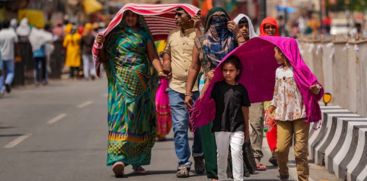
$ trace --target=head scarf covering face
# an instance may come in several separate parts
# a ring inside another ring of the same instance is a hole
[[[271,17],[266,17],[262,22],[260,26],[260,36],[266,36],[268,35],[265,31],[264,29],[266,24],[270,24],[276,27],[276,32],[274,36],[280,36],[279,31],[279,27],[277,22],[275,18]]]
[[[235,35],[227,28],[227,24],[230,18],[224,9],[218,7],[210,10],[208,14],[207,18],[205,22],[205,32],[204,39],[202,47],[205,55],[211,63],[215,66],[222,60],[222,58],[235,48],[237,45]],[[220,16],[213,16],[218,12],[222,12]]]
[[[20,23],[19,27],[16,29],[16,33],[20,36],[28,36],[30,33],[30,29],[31,31],[29,24],[28,25],[28,20],[27,18],[23,18]]]
[[[250,39],[258,36],[255,31],[254,28],[253,24],[250,18],[246,15],[241,13],[242,14],[240,14],[235,18],[234,19],[234,23],[235,21],[236,25],[239,25],[240,21],[244,19],[244,17],[247,21],[248,26],[249,36]]]

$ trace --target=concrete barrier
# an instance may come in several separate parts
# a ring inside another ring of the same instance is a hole
[[[302,55],[305,61],[305,62],[318,78],[323,85],[326,92],[332,92],[334,99],[333,103],[365,117],[367,116],[367,41],[357,42],[327,42],[323,43],[323,41],[312,42],[300,40],[299,43]]]
[[[345,120],[351,117],[360,116],[357,114],[352,114],[345,117],[344,115],[340,115],[340,117],[337,117],[336,120],[336,127],[334,135],[332,139],[328,145],[325,151],[325,165],[329,172],[332,173],[333,173],[333,158],[334,160],[336,154],[338,153],[341,148],[344,141],[347,136],[346,133],[347,131],[348,121]],[[335,124],[335,120],[333,123]]]
[[[347,166],[347,179],[348,181],[352,181],[357,180],[357,177],[362,174],[363,173],[361,173],[364,168],[367,168],[367,155],[366,157],[367,149],[367,128],[360,128],[358,134],[358,140],[357,145],[356,152],[353,157],[353,158],[349,164]],[[367,176],[365,176],[364,179],[367,180]]]
[[[357,181],[367,181],[367,167],[366,164],[358,176],[356,180]]]
[[[328,118],[328,114],[334,113],[335,114],[341,114],[350,113],[350,111],[346,109],[322,109],[322,118],[321,127],[317,129],[312,131],[309,136],[309,145],[308,149],[309,153],[309,158],[311,161],[315,161],[315,149],[316,147],[325,136],[326,134],[326,127]],[[310,127],[314,127],[313,123]]]
[[[348,122],[346,137],[343,143],[341,148],[335,156],[333,160],[333,170],[336,176],[344,180],[346,176],[347,166],[349,164],[353,157],[356,152],[357,143],[358,139],[358,132],[359,128],[363,128],[366,127],[367,129],[367,118],[345,118]]]
[[[337,124],[337,118],[340,117],[361,117],[357,114],[354,114],[350,112],[348,113],[339,113],[335,114],[333,113],[328,115],[327,119],[325,119],[323,120],[327,122],[326,124],[325,131],[325,135],[321,140],[317,146],[316,144],[315,151],[315,155],[316,153],[315,159],[315,163],[319,165],[325,165],[325,153],[326,149],[330,144],[333,138],[334,138],[340,135],[335,135]]]

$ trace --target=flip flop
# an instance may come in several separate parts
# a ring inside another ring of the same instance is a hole
[[[256,166],[256,170],[261,171],[266,171],[267,169],[266,165],[265,165],[261,163],[257,163]]]
[[[133,167],[134,173],[139,174],[146,174],[147,172],[143,167],[139,166],[140,167],[134,168]]]

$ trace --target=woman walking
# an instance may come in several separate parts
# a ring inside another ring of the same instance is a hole
[[[154,73],[153,66],[160,76],[165,77],[163,70],[154,47],[152,38],[146,26],[142,17],[130,11],[125,11],[122,21],[105,37],[98,35],[96,43],[103,46],[99,61],[103,62],[106,72],[108,80],[108,124],[109,128],[108,143],[107,166],[111,165],[116,177],[123,177],[124,167],[128,165],[132,165],[135,172],[140,173],[146,172],[142,166],[150,164],[151,156],[151,152],[156,135],[156,120],[154,102],[154,93],[158,78],[156,73]]]
[[[205,22],[205,34],[195,40],[195,45],[193,51],[193,59],[189,71],[186,86],[186,90],[185,103],[190,109],[192,105],[192,94],[193,86],[200,70],[202,66],[205,75],[205,84],[201,93],[202,94],[204,93],[213,75],[214,70],[224,57],[235,48],[237,47],[237,44],[235,28],[236,26],[234,22],[230,20],[229,16],[224,9],[218,7],[210,10]],[[204,153],[205,164],[207,177],[212,180],[217,180],[217,156],[215,138],[212,132],[212,124],[209,124],[198,129],[202,141],[202,145]]]

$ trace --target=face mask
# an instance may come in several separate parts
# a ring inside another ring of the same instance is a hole
[[[220,37],[224,35],[228,30],[227,25],[228,21],[227,17],[223,16],[213,16],[213,18],[211,20],[211,26],[213,26],[216,30],[218,34]]]

